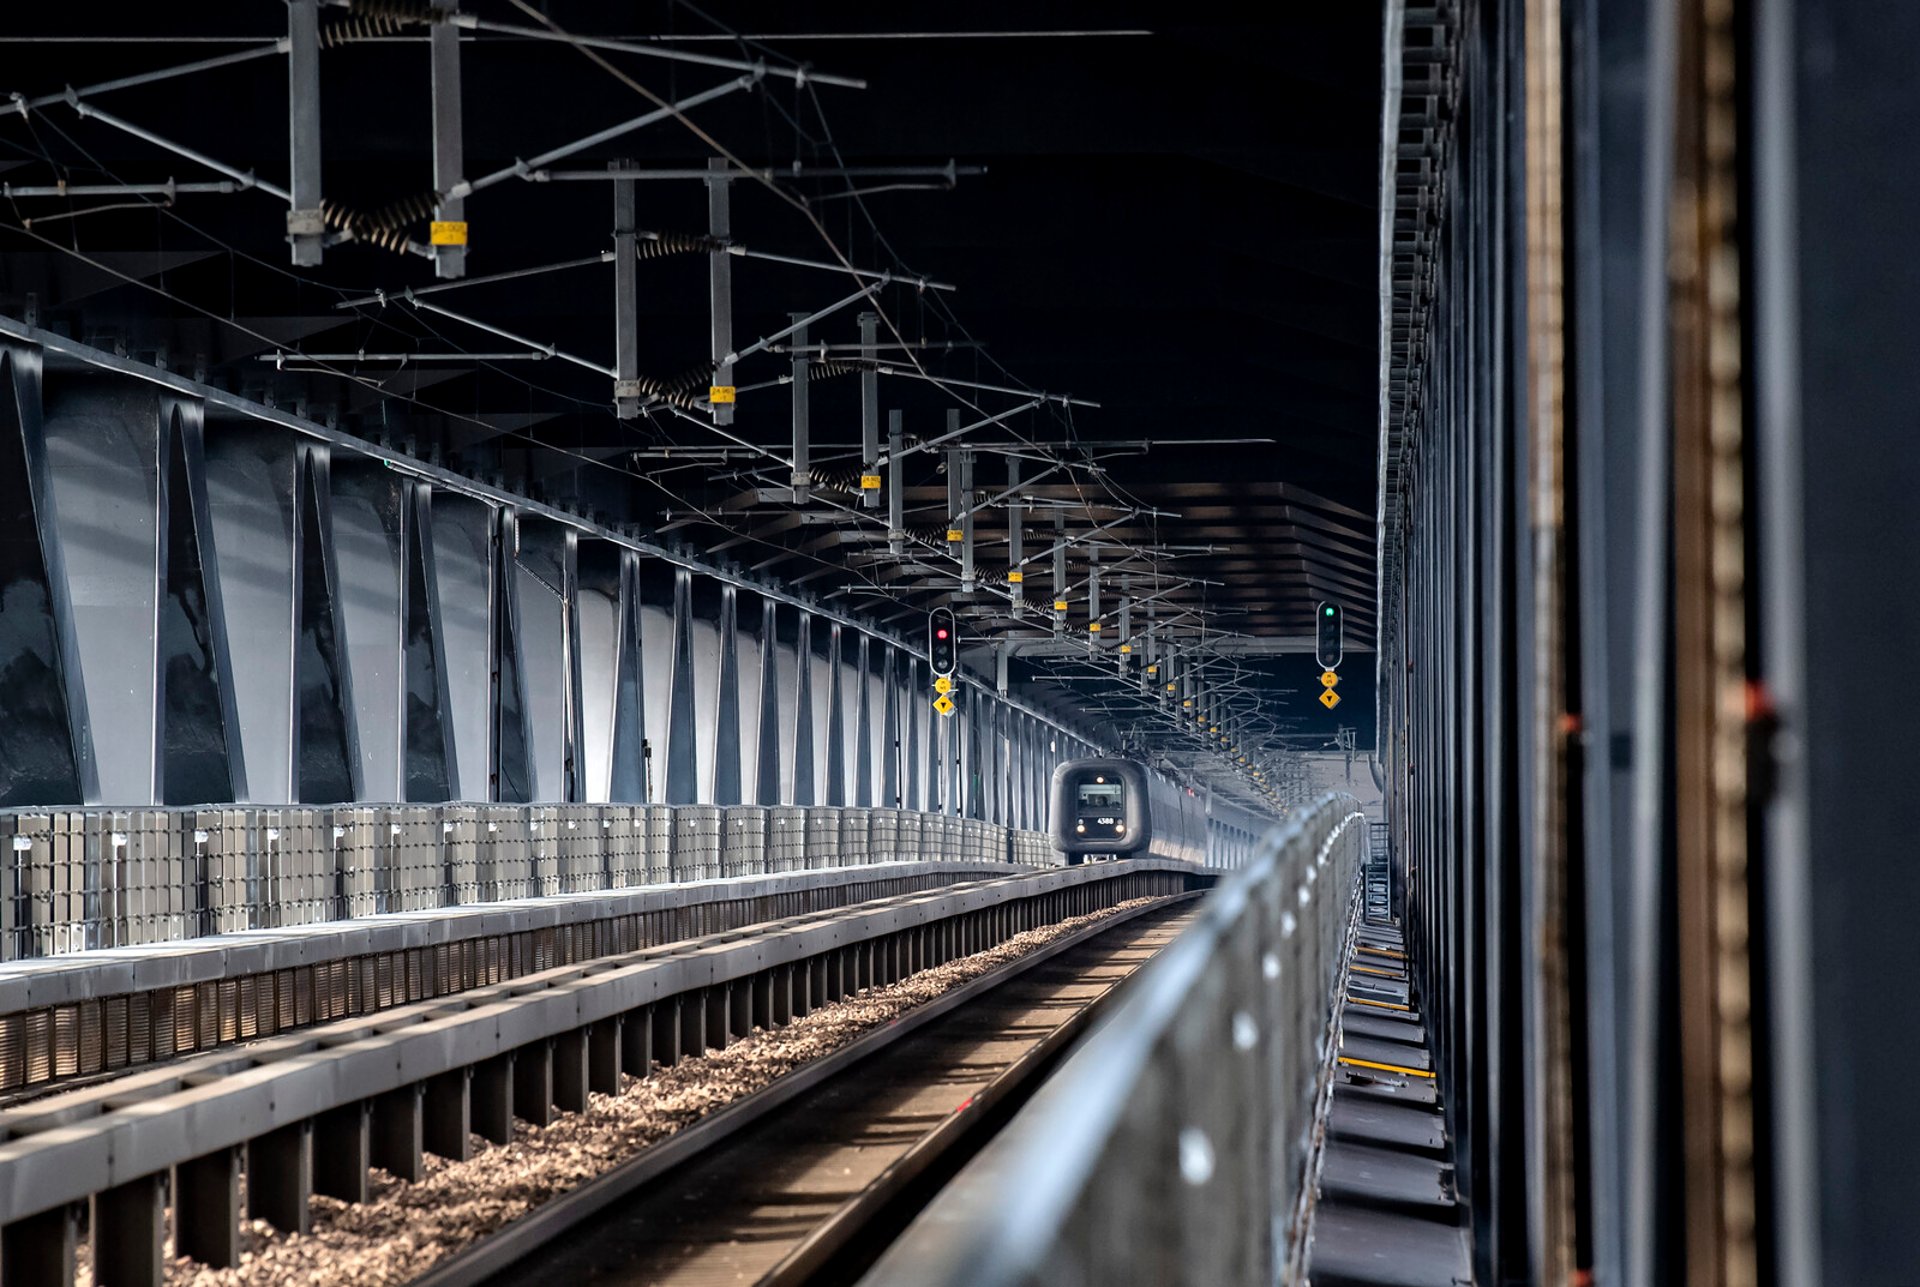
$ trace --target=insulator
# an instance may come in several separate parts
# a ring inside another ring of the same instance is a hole
[[[406,27],[425,25],[446,20],[449,12],[410,0],[352,0],[348,7],[352,16],[321,28],[319,45],[323,49],[400,34]]]
[[[377,40],[382,36],[396,36],[409,27],[421,27],[447,19],[447,12],[422,4],[408,4],[403,0],[354,0],[347,8],[353,15],[321,27],[321,49],[330,50],[360,40]]]
[[[814,470],[812,474],[813,485],[815,489],[856,494],[861,490],[860,481],[863,471],[859,469],[837,469],[828,471]]]
[[[438,194],[427,193],[409,197],[389,204],[371,213],[357,212],[334,201],[322,199],[321,213],[328,227],[351,234],[353,238],[398,253],[407,253],[410,242],[405,230],[407,225],[430,216],[439,200]]]
[[[682,410],[692,411],[702,409],[702,399],[694,395],[706,392],[711,383],[713,372],[711,367],[699,366],[665,379],[644,375],[637,377],[636,381],[643,393]]]
[[[366,221],[370,226],[384,230],[394,229],[429,218],[440,201],[439,193],[427,193],[408,197],[385,206],[368,217]]]
[[[664,233],[638,242],[636,248],[636,257],[641,260],[657,259],[685,253],[700,253],[724,250],[726,243],[705,235],[673,233]]]
[[[409,24],[397,19],[379,15],[364,15],[351,17],[322,26],[319,35],[319,47],[323,50],[399,34]]]

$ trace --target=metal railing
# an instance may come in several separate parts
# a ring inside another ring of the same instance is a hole
[[[211,934],[312,924],[361,916],[656,884],[907,860],[1004,862],[1045,867],[1060,862],[1046,836],[979,821],[874,808],[736,806],[449,804],[60,810],[0,812],[0,961],[45,958],[78,951],[152,944]]]
[[[1355,917],[1367,844],[1366,817],[1348,796],[1327,796],[1295,817],[1250,865],[1222,881],[1192,926],[1143,970],[1117,1005],[928,1219],[922,1221],[880,1262],[869,1282],[1009,1287],[1014,1284],[1095,1283],[1216,1284],[1278,1282],[1288,1264],[1320,1093],[1328,1075],[1325,1055],[1343,944]]]
[[[368,1200],[370,1166],[412,1183],[426,1175],[425,1154],[464,1161],[477,1135],[494,1144],[512,1140],[516,1120],[544,1127],[559,1111],[589,1112],[592,1092],[618,1093],[622,1075],[638,1076],[790,1021],[816,1007],[1006,941],[1018,933],[1135,900],[1185,893],[1200,878],[1190,866],[1149,860],[1028,871],[760,925],[757,932],[694,940],[698,950],[642,950],[388,1011],[377,1026],[352,1020],[171,1063],[0,1110],[0,1241],[8,1283],[76,1283],[76,1243],[91,1241],[93,1282],[160,1282],[165,1244],[213,1269],[238,1265],[242,1219],[263,1220],[288,1233],[311,1233],[313,1193],[355,1203]]]

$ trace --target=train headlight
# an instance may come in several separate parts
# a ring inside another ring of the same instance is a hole
[[[1076,823],[1076,833],[1084,833],[1086,829],[1085,823]]]
[[[1125,823],[1115,823],[1115,830],[1117,835],[1124,835],[1126,831]]]

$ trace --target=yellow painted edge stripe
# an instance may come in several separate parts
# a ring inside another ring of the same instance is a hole
[[[1381,969],[1355,964],[1350,967],[1354,971],[1391,978],[1399,979],[1405,976],[1399,971]]]
[[[1434,1073],[1396,1065],[1340,1056],[1337,1061],[1342,1064],[1392,1072],[1430,1079],[1434,1079]]]
[[[1350,1003],[1372,1006],[1400,1011],[1410,1011],[1410,1006],[1401,1004],[1376,1001],[1358,998],[1348,995],[1345,999]]]
[[[1399,959],[1406,959],[1406,953],[1387,949],[1383,949],[1366,945],[1357,945],[1357,951],[1367,952]]]

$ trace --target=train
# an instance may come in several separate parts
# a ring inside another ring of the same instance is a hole
[[[1056,767],[1051,784],[1049,817],[1052,843],[1070,865],[1097,858],[1152,857],[1204,866],[1237,867],[1244,862],[1271,823],[1246,810],[1216,801],[1170,781],[1139,760],[1116,757],[1093,757],[1069,760]]]

